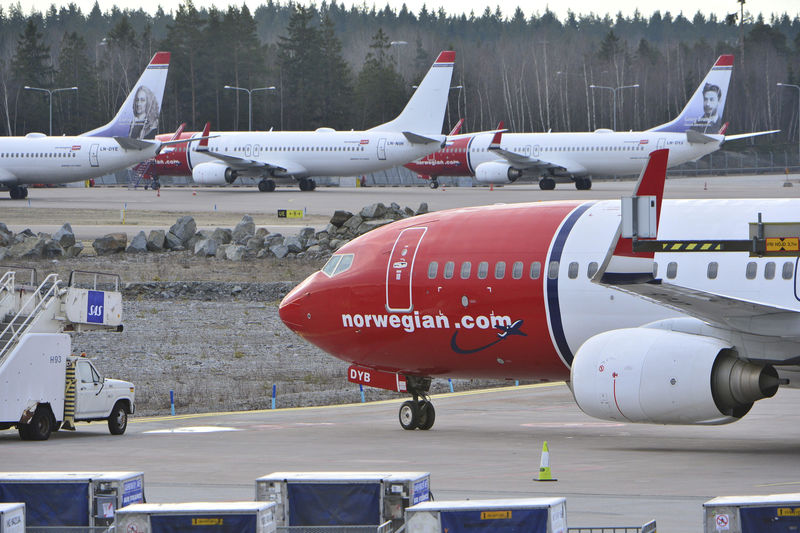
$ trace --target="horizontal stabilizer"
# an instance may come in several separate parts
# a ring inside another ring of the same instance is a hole
[[[724,138],[724,142],[741,139],[764,135],[772,134],[780,132],[782,130],[768,130],[770,131],[765,131],[750,133],[730,135],[726,135]]]
[[[686,130],[686,134],[688,142],[692,144],[706,144],[716,142],[714,138],[699,132],[695,130]]]
[[[125,137],[118,137],[113,137],[121,147],[126,150],[136,150],[138,151],[145,150],[154,146],[156,143],[148,141],[133,138]]]
[[[442,139],[438,139],[425,136],[406,131],[403,131],[402,133],[410,143],[415,144],[441,143],[442,143]]]

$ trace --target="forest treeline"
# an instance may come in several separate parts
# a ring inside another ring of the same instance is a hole
[[[458,53],[444,131],[464,116],[466,132],[491,129],[502,119],[511,131],[583,131],[612,127],[612,91],[591,89],[590,84],[612,87],[639,84],[638,88],[617,90],[617,130],[647,129],[675,117],[719,55],[732,52],[736,58],[725,114],[731,133],[781,128],[782,134],[761,140],[774,145],[798,142],[798,90],[776,86],[780,82],[800,85],[800,16],[745,17],[742,25],[733,17],[722,20],[698,12],[692,16],[656,11],[651,16],[569,15],[562,21],[550,11],[526,17],[520,9],[508,14],[487,8],[483,13],[456,16],[440,11],[358,7],[346,8],[334,1],[308,5],[269,1],[256,7],[199,8],[187,0],[173,12],[113,9],[103,13],[97,4],[86,14],[73,4],[24,15],[19,5],[0,10],[0,132],[17,136],[33,131],[48,132],[48,94],[24,89],[24,85],[50,89],[77,86],[79,91],[62,91],[52,94],[53,134],[76,134],[96,127],[111,118],[155,51],[173,52],[162,114],[161,132],[173,131],[182,121],[199,130],[207,120],[218,130],[248,129],[248,93],[223,87],[269,88],[251,93],[253,129],[307,130],[325,126],[341,129],[365,129],[392,118],[401,108],[440,50],[451,49]]]

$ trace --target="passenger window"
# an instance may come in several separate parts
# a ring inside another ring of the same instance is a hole
[[[786,280],[792,279],[793,275],[793,263],[786,261],[788,262],[784,262],[782,270],[782,277],[785,281]]]
[[[479,263],[478,268],[477,277],[480,279],[484,279],[487,277],[488,273],[488,262],[484,261]]]
[[[350,268],[352,264],[353,260],[353,254],[347,254],[343,255],[341,260],[338,264],[334,272],[334,276],[344,272]]]
[[[579,268],[579,264],[576,262],[571,262],[568,267],[568,277],[571,279],[576,279],[578,275]]]
[[[530,278],[533,279],[537,279],[540,277],[541,273],[541,263],[537,261],[532,263],[530,269]]]
[[[716,279],[718,272],[718,263],[716,262],[711,262],[708,264],[707,271],[707,277],[710,279]]]
[[[551,279],[557,279],[558,275],[559,266],[559,262],[557,261],[552,261],[549,263],[548,270],[548,278]]]
[[[757,273],[757,263],[752,261],[747,263],[746,268],[746,279],[747,279],[751,280],[756,278]]]
[[[512,275],[513,279],[521,279],[523,272],[523,262],[519,261],[515,262],[514,263],[512,269]]]
[[[676,262],[670,262],[667,266],[667,278],[669,279],[673,279],[675,278],[677,274],[677,270],[678,266]]]
[[[471,262],[467,261],[464,261],[461,266],[460,275],[461,279],[469,279],[471,271]]]
[[[774,279],[776,267],[774,262],[770,261],[765,265],[764,274],[765,279],[769,280]]]
[[[428,279],[435,279],[437,275],[438,271],[438,262],[434,261],[433,261],[429,264],[428,271]]]
[[[342,257],[341,255],[333,255],[325,265],[322,269],[322,272],[329,276],[332,276],[338,264]]]
[[[453,277],[454,271],[454,263],[453,261],[449,261],[445,263],[444,272],[444,278],[446,279],[450,279]]]
[[[495,270],[495,279],[503,279],[505,275],[505,270],[506,266],[505,262],[501,261],[500,261],[496,263]]]
[[[590,262],[587,269],[587,276],[589,279],[593,278],[596,273],[597,273],[598,267],[598,263],[596,262]]]

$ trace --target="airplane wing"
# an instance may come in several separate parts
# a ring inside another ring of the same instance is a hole
[[[782,130],[768,130],[770,131],[765,131],[750,133],[730,135],[725,135],[723,142],[735,140],[757,136],[777,133]]]
[[[238,170],[247,170],[264,169],[272,171],[276,171],[286,173],[301,173],[306,170],[296,164],[292,165],[284,165],[251,159],[242,158],[210,151],[205,147],[198,147],[196,151],[217,159],[225,163],[232,168]],[[289,166],[300,168],[290,171]]]
[[[419,144],[438,143],[443,145],[444,138],[439,139],[433,138],[429,136],[425,136],[411,132],[407,131],[403,131],[402,133],[409,142],[413,144]]]
[[[507,130],[497,130],[488,148],[488,150],[498,155],[510,163],[516,168],[523,169],[534,169],[532,168],[566,170],[566,167],[557,163],[533,157],[503,149],[500,145],[502,133]]]
[[[136,138],[124,137],[115,136],[114,139],[123,149],[128,150],[135,150],[139,151],[148,149],[155,146],[159,146],[161,143],[137,139]]]

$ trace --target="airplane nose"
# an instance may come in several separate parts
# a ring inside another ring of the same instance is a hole
[[[286,326],[299,334],[303,333],[311,318],[309,309],[306,304],[310,292],[308,286],[308,280],[306,280],[288,293],[281,302],[279,306],[279,316]]]

